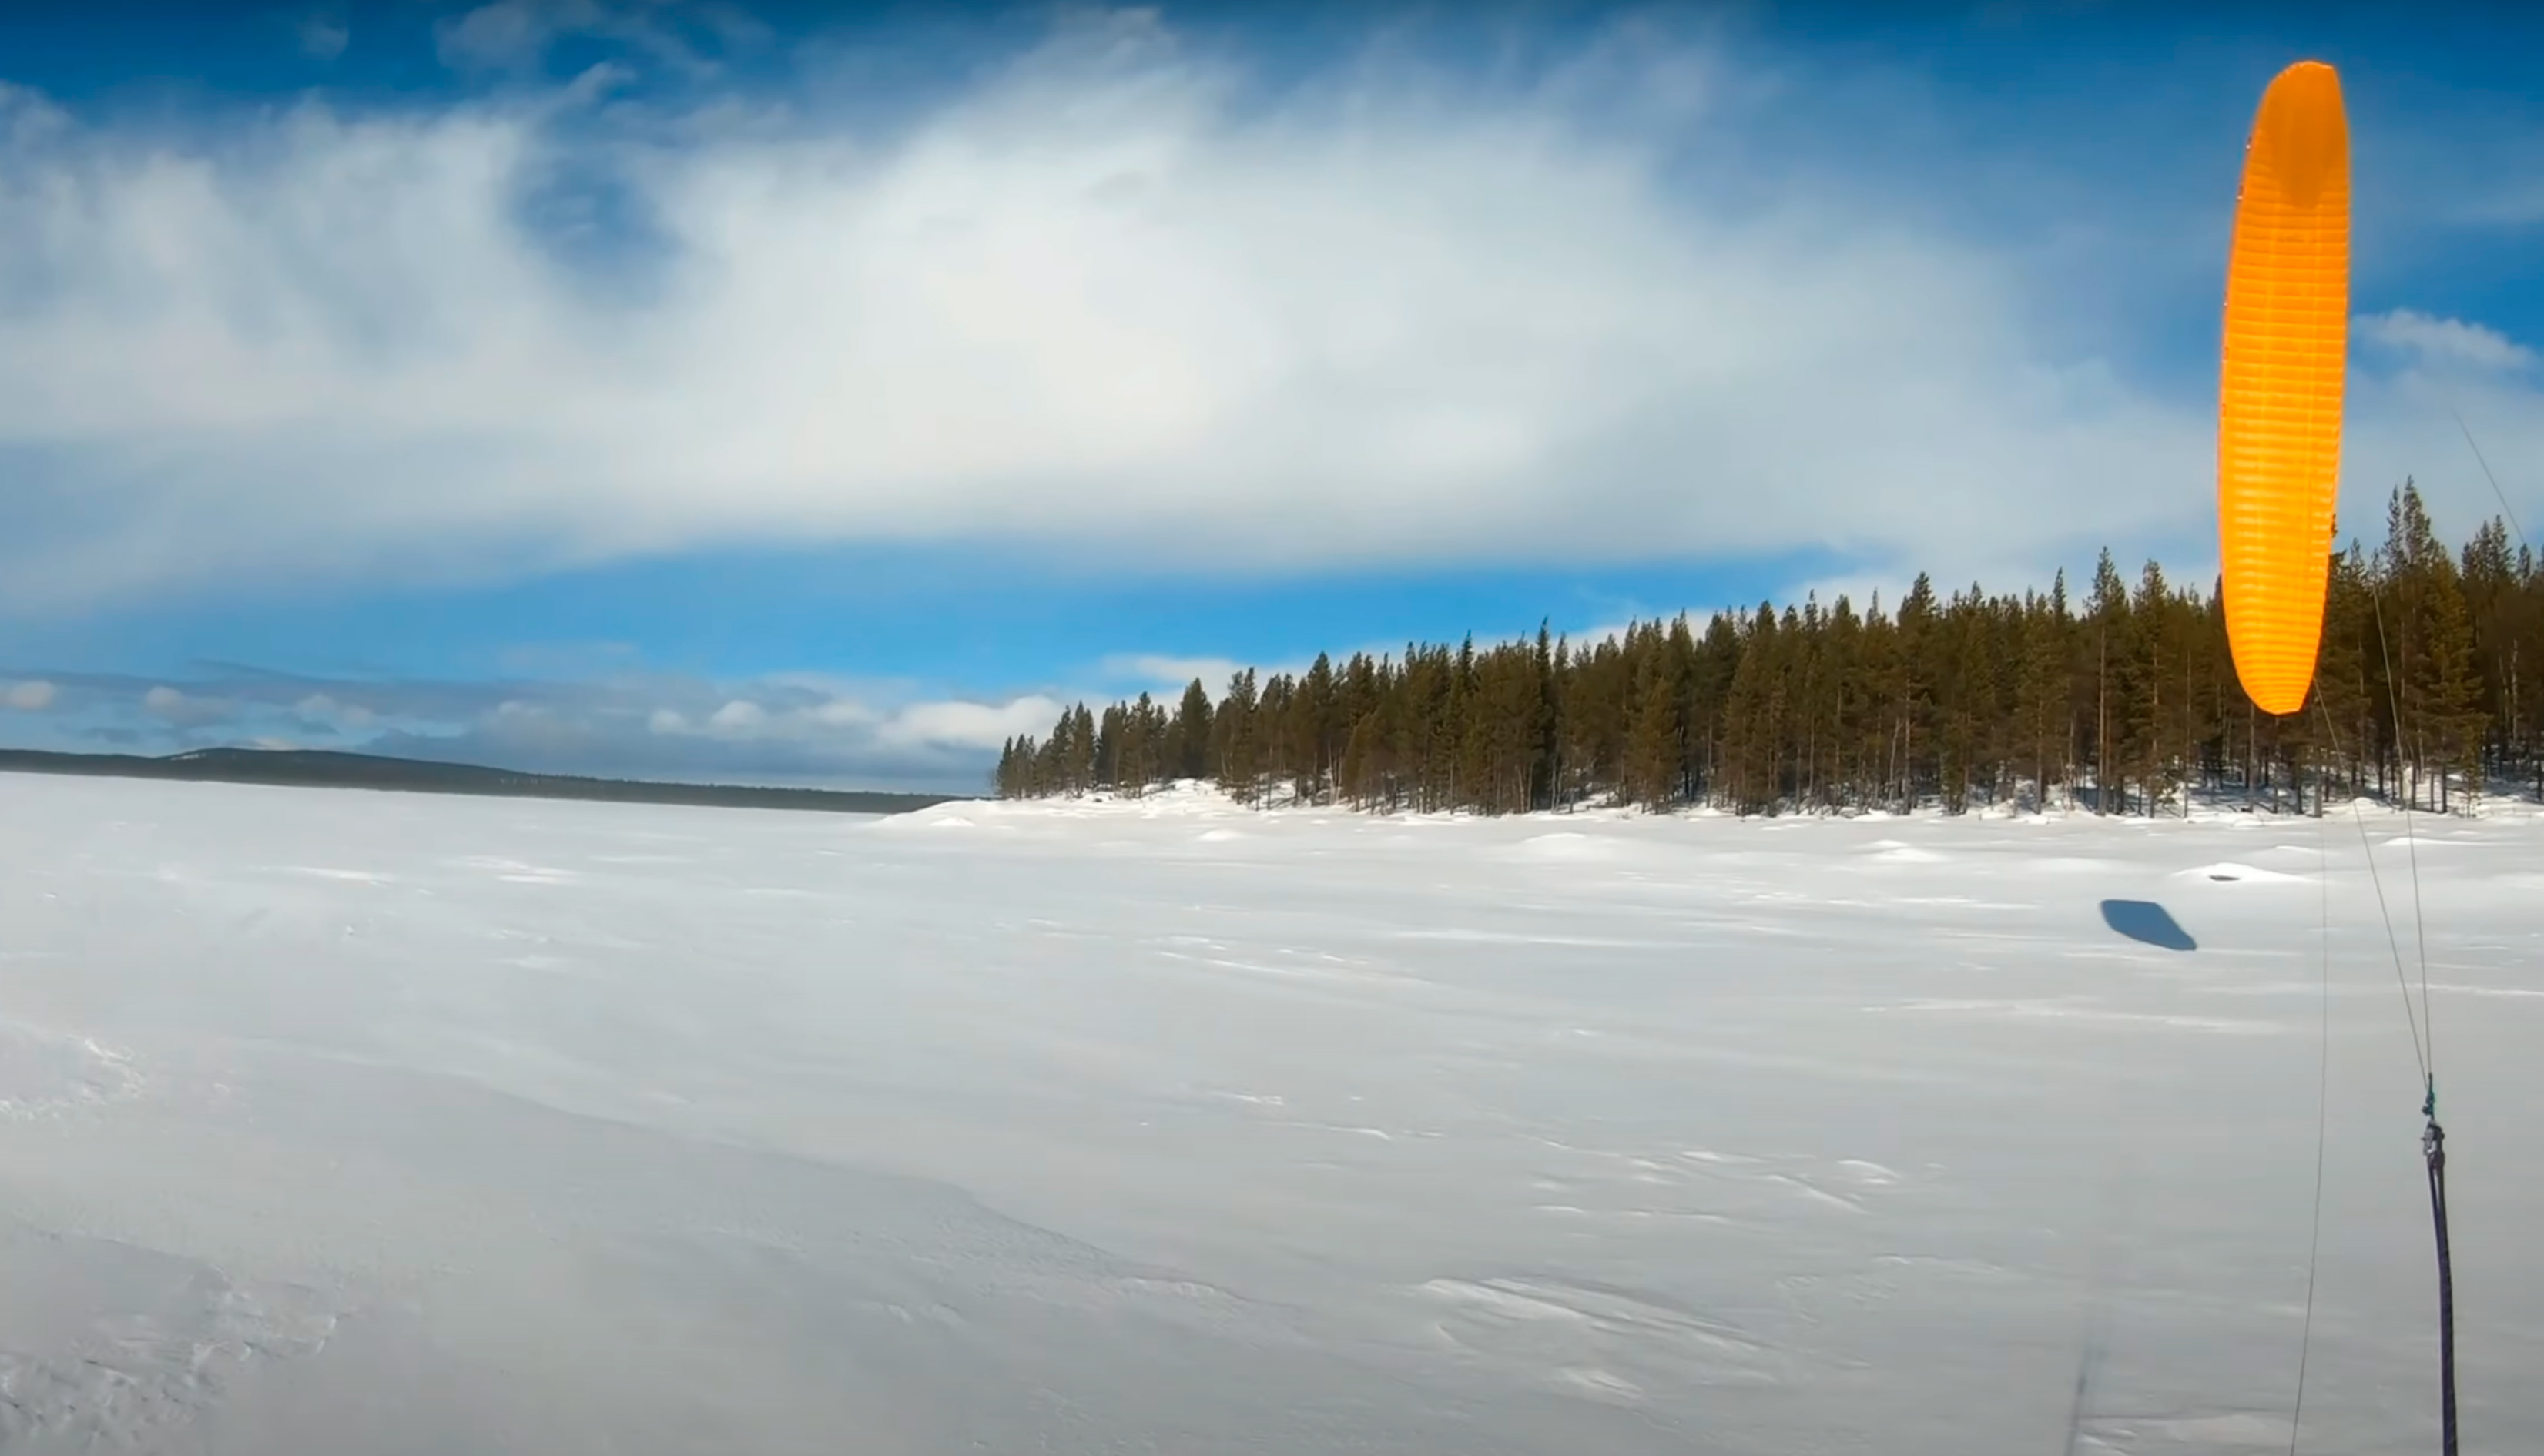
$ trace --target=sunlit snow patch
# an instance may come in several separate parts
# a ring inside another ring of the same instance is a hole
[[[2236,862],[2221,862],[2179,872],[2176,878],[2204,880],[2221,882],[2304,882],[2305,877],[2267,870]]]
[[[1522,841],[1506,852],[1509,858],[1532,862],[1573,863],[1605,861],[1616,857],[1618,847],[1611,840],[1573,831],[1557,831],[1534,836]]]

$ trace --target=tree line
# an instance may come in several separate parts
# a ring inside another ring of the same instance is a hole
[[[1047,735],[1009,740],[994,774],[999,797],[1135,794],[1184,778],[1214,781],[1238,801],[1494,814],[1591,805],[1714,807],[1741,812],[2014,805],[2152,814],[2186,811],[2195,796],[2241,796],[2268,807],[2315,812],[2330,799],[2363,794],[2440,811],[2488,791],[2544,794],[2544,564],[2496,517],[2452,552],[2437,537],[2416,487],[2393,493],[2383,546],[2333,555],[2324,638],[2311,699],[2298,714],[2274,719],[2245,698],[2232,667],[2219,593],[2176,586],[2151,560],[2130,582],[2105,550],[2083,600],[2071,600],[2063,571],[2045,592],[1939,594],[1924,575],[1891,611],[1839,598],[1633,623],[1617,635],[1578,645],[1549,634],[1490,646],[1408,644],[1402,655],[1319,657],[1302,674],[1236,671],[1216,701],[1197,678],[1171,707],[1151,698],[1065,710]]]

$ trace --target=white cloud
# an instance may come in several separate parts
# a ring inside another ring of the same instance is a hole
[[[296,712],[305,718],[322,723],[354,728],[368,727],[376,717],[372,710],[362,704],[346,702],[327,693],[313,693],[301,699],[293,705]]]
[[[831,728],[845,728],[869,726],[880,720],[877,711],[864,703],[843,699],[836,699],[819,704],[808,711],[814,721]]]
[[[730,699],[698,725],[675,708],[655,709],[647,718],[649,729],[656,734],[703,734],[738,742],[827,742],[844,744],[871,742],[900,747],[996,748],[1014,734],[1046,731],[1061,710],[1061,700],[1029,694],[1003,703],[928,701],[884,708],[847,698],[829,698],[794,703],[774,710],[749,700]]]
[[[710,728],[726,732],[750,733],[767,722],[768,714],[755,703],[737,699],[726,703],[709,718],[708,725]]]
[[[10,683],[0,693],[0,706],[23,712],[41,712],[51,707],[57,695],[55,685],[45,680],[22,680]]]
[[[237,706],[222,697],[191,694],[165,684],[151,686],[141,697],[140,704],[146,713],[179,728],[199,728],[230,720]]]
[[[2534,364],[2536,352],[2487,326],[2451,318],[2439,318],[2409,309],[2397,309],[2382,314],[2363,316],[2354,323],[2357,333],[2367,342],[2412,354],[2428,367],[2464,366],[2491,371],[2518,369]]]
[[[1015,735],[1046,733],[1056,722],[1063,706],[1059,700],[1039,695],[1028,695],[997,705],[968,702],[941,702],[914,705],[900,710],[878,728],[876,736],[883,742],[900,745],[919,745],[994,750]]]
[[[707,544],[1002,537],[1065,552],[1240,570],[1526,556],[1535,561],[1830,550],[1960,580],[2084,541],[2201,535],[2212,445],[2205,401],[2141,392],[2093,356],[2050,351],[2019,268],[1805,171],[1722,203],[1618,114],[1689,115],[1700,153],[1736,171],[1740,119],[1701,105],[1712,68],[1653,44],[1649,68],[1520,94],[1343,71],[1279,98],[1175,47],[1152,21],[1070,28],[1048,48],[885,129],[856,132],[731,103],[610,141],[553,127],[555,98],[355,118],[310,105],[189,151],[86,129],[19,92],[0,106],[0,273],[15,296],[0,349],[0,444],[53,464],[14,486],[0,601],[23,610],[251,579],[417,579],[511,574]],[[559,263],[516,203],[559,170],[608,176],[659,234],[609,270]],[[443,35],[456,59],[518,60],[565,26],[651,25],[635,7],[504,3],[471,12]],[[2417,450],[2425,400],[2408,374],[2354,390],[2352,461],[2375,471]]]
[[[645,728],[653,735],[709,738],[736,744],[798,744],[848,750],[874,745],[897,749],[994,750],[1015,734],[1045,732],[1063,708],[1061,699],[1033,693],[996,703],[954,700],[933,700],[881,705],[807,685],[810,678],[771,678],[763,686],[771,702],[730,697],[702,718],[675,707],[657,707],[644,714]]]

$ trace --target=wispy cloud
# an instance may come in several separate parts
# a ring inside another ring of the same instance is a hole
[[[439,20],[436,26],[437,50],[446,64],[473,67],[517,67],[538,63],[558,32],[554,13],[561,7],[535,5],[522,0],[507,0]]]
[[[51,707],[56,697],[56,690],[53,684],[47,681],[37,679],[10,682],[0,689],[0,707],[22,712],[33,713],[42,712]]]
[[[2509,185],[2485,192],[2477,200],[2461,210],[2465,221],[2508,228],[2530,228],[2544,222],[2544,176],[2529,176]]]
[[[559,43],[584,37],[614,42],[656,61],[692,74],[713,72],[716,63],[700,40],[737,44],[759,38],[764,31],[735,7],[711,4],[676,8],[653,0],[496,0],[438,20],[435,27],[436,50],[443,63],[464,70],[529,72],[539,70]]]
[[[1154,653],[1119,653],[1102,658],[1101,673],[1107,680],[1135,684],[1140,691],[1178,693],[1196,679],[1215,695],[1223,690],[1230,677],[1245,666],[1232,658],[1217,656],[1184,656]]]
[[[298,39],[301,50],[309,57],[324,62],[333,61],[344,53],[351,41],[350,23],[340,14],[321,11],[312,13],[302,19],[298,29]]]

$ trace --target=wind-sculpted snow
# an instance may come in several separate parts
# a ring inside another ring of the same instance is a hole
[[[2467,1450],[2544,1445],[2544,1137],[2532,1115],[2544,1023],[2544,818],[2500,805],[2480,817],[1962,818],[1773,819],[1564,814],[1493,821],[1238,809],[1195,791],[1130,803],[960,804],[893,819],[27,777],[0,781],[0,1452],[580,1452],[1965,1453],[2061,1451],[2081,1368],[2088,1452],[2285,1450],[2306,1282],[2322,1020],[2330,1010],[2330,1131],[2305,1452],[2422,1450],[2434,1431],[2433,1296],[2410,1018],[2423,1010],[2412,877],[2427,909],[2428,991],[2451,1166]]]

